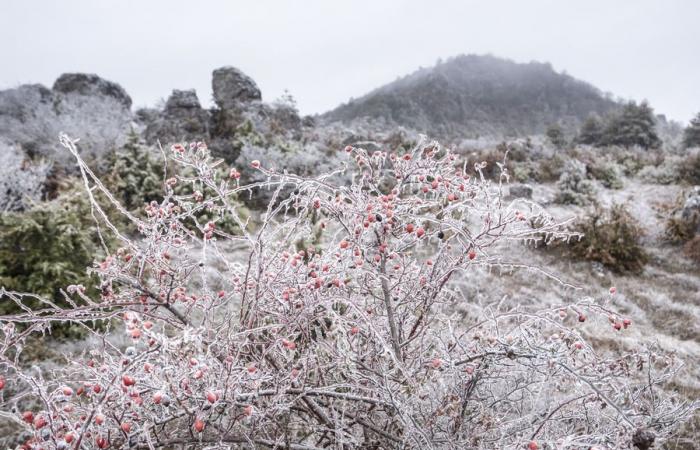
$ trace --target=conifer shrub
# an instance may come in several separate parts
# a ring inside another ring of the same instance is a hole
[[[599,262],[613,271],[620,273],[641,273],[649,260],[649,256],[641,242],[644,230],[623,204],[616,204],[609,208],[595,207],[584,217],[573,223],[572,229],[584,235],[577,240],[572,240],[568,248],[569,253],[576,258]]]

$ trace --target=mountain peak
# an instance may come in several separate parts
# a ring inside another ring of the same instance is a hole
[[[576,126],[592,113],[603,115],[619,106],[594,86],[565,74],[556,72],[548,62],[519,63],[490,55],[458,55],[428,68],[421,68],[324,114],[321,119],[327,122],[351,122],[359,118],[382,119],[387,124],[404,126],[439,137],[511,136],[543,133],[548,126],[555,123],[565,126]]]

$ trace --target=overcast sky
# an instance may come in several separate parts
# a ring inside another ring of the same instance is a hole
[[[119,83],[131,94],[136,106],[153,105],[173,89],[195,88],[203,104],[211,104],[211,70],[222,65],[234,65],[253,77],[262,89],[264,100],[274,100],[288,88],[303,113],[319,113],[423,66],[433,65],[437,59],[464,53],[489,53],[522,62],[549,61],[555,67],[617,96],[639,100],[647,98],[657,112],[686,123],[700,108],[700,1],[692,0],[481,1],[318,0],[240,1],[121,0],[117,1],[0,0],[0,89],[37,81],[50,86],[59,74],[71,71],[92,72]]]

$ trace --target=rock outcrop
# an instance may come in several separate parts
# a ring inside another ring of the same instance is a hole
[[[147,142],[152,143],[159,141],[164,144],[175,142],[193,140],[201,140],[208,137],[210,116],[209,112],[202,108],[195,90],[174,90],[166,102],[165,108],[146,126],[144,136]]]
[[[240,106],[240,104],[255,101],[261,101],[262,97],[261,92],[254,80],[239,70],[230,66],[226,66],[214,70],[212,76],[212,85],[213,95],[216,105],[223,110],[234,109]]]
[[[79,94],[85,96],[101,96],[113,98],[127,109],[130,109],[132,105],[132,100],[125,90],[118,84],[104,79],[95,74],[73,73],[67,73],[61,75],[55,82],[53,86],[53,91],[57,93],[70,94]]]

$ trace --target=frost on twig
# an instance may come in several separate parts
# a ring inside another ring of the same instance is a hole
[[[603,301],[589,298],[548,307],[514,308],[496,304],[471,323],[453,315],[455,303],[468,302],[457,286],[479,275],[478,266],[528,270],[560,280],[545,268],[534,268],[526,261],[510,261],[505,243],[538,239],[569,239],[566,229],[534,203],[505,203],[500,184],[468,176],[455,153],[427,139],[403,154],[350,147],[340,150],[347,161],[323,174],[300,175],[251,160],[222,178],[204,143],[172,146],[170,159],[190,175],[176,172],[165,182],[163,202],[147,204],[145,219],[132,218],[138,225],[139,236],[131,236],[110,225],[107,229],[121,236],[121,247],[93,267],[100,279],[100,298],[89,298],[82,287],[73,286],[65,291],[75,302],[68,307],[52,306],[1,317],[0,371],[4,387],[2,408],[8,415],[16,393],[35,401],[33,409],[14,413],[30,437],[28,446],[47,448],[279,447],[284,448],[617,448],[629,446],[640,428],[662,442],[696,408],[662,389],[682,366],[675,356],[641,342],[633,352],[609,352],[588,341],[584,327],[610,322],[601,332],[616,336],[633,324]],[[72,322],[88,328],[99,344],[82,354],[69,355],[68,363],[42,379],[17,364],[16,352],[32,333],[41,333],[51,322]],[[263,190],[269,202],[254,225],[238,210],[237,195],[257,196]],[[222,231],[215,220],[200,224],[195,217],[204,209],[237,223],[238,234]],[[98,189],[112,199],[75,151],[87,189]],[[23,294],[4,292],[4,301],[22,302]],[[96,216],[109,217],[96,203]],[[122,210],[114,199],[110,207]]]

